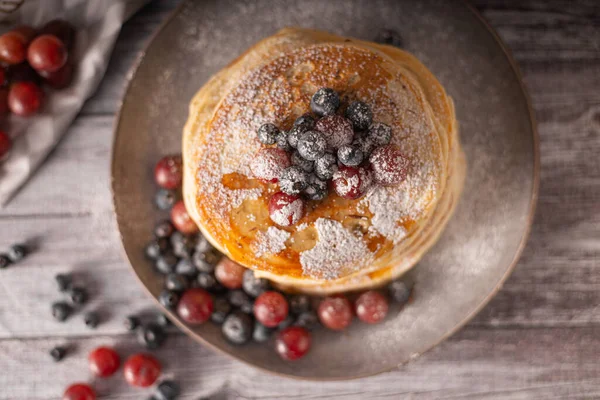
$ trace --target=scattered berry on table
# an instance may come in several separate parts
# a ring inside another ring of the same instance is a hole
[[[155,323],[150,322],[139,327],[137,331],[137,337],[138,343],[148,349],[157,349],[162,346],[166,339],[166,334],[162,325]]]
[[[174,291],[165,289],[160,293],[158,298],[161,305],[168,309],[173,309],[177,306],[179,299],[179,295]]]
[[[192,279],[196,277],[198,273],[198,271],[193,263],[190,259],[185,258],[180,260],[177,264],[175,269],[175,273]]]
[[[279,178],[279,182],[280,190],[285,193],[289,195],[296,195],[301,193],[305,189],[308,184],[308,174],[300,168],[296,166],[292,166],[285,169],[281,174]]]
[[[286,318],[277,326],[277,329],[282,330],[287,328],[295,324],[296,321],[295,316],[291,315],[293,314],[288,314]]]
[[[254,177],[261,180],[272,183],[276,183],[283,171],[291,165],[290,155],[284,150],[280,148],[261,148],[255,156],[250,165],[251,170]]]
[[[157,359],[150,355],[141,353],[133,355],[127,359],[124,365],[124,372],[125,380],[131,385],[137,387],[148,387],[154,384],[160,375],[161,373],[161,366]]]
[[[9,153],[12,146],[12,142],[10,138],[4,131],[0,131],[0,161],[2,161],[8,154]]]
[[[361,164],[364,156],[362,150],[358,147],[351,145],[345,145],[338,148],[337,152],[337,156],[340,163],[347,166],[357,166]]]
[[[377,291],[372,290],[362,293],[355,301],[355,311],[358,318],[362,321],[371,324],[379,323],[384,319],[387,314],[389,306],[388,305],[388,299]]]
[[[254,304],[254,315],[259,322],[268,327],[273,328],[277,326],[288,317],[289,307],[286,298],[281,293],[273,291],[267,291],[260,295],[256,300]]]
[[[107,347],[98,347],[89,353],[88,359],[89,367],[93,374],[99,377],[105,378],[113,375],[118,369],[120,365],[120,358],[118,354],[114,349]]]
[[[180,394],[180,390],[179,385],[175,382],[171,380],[165,380],[160,382],[157,388],[157,392],[161,400],[173,400],[177,398]]]
[[[158,313],[155,317],[155,322],[161,327],[165,328],[172,325],[171,321],[170,320],[166,315],[162,313]]]
[[[224,336],[231,343],[239,345],[246,343],[251,339],[253,332],[254,326],[252,318],[247,314],[240,311],[237,311],[227,316],[221,328]]]
[[[270,284],[268,280],[261,278],[256,277],[254,273],[251,269],[245,269],[243,276],[242,287],[245,292],[249,295],[253,297],[257,297],[270,288]]]
[[[62,41],[53,35],[44,34],[36,37],[31,43],[27,50],[27,60],[32,67],[38,71],[51,72],[56,72],[66,64],[68,55],[66,47]]]
[[[155,266],[156,270],[163,274],[173,273],[178,262],[178,258],[171,252],[167,252],[156,259]]]
[[[314,162],[309,160],[304,159],[299,153],[297,150],[292,153],[291,160],[292,165],[294,165],[300,168],[304,171],[308,173],[312,172],[314,167]]]
[[[13,114],[24,117],[29,116],[36,113],[41,106],[43,98],[43,93],[39,87],[39,86],[32,82],[26,81],[18,82],[11,85],[9,90],[8,101],[9,108]]]
[[[275,343],[275,349],[282,359],[290,361],[296,360],[301,358],[309,351],[311,344],[311,336],[309,331],[301,327],[293,326],[280,331],[277,335]]]
[[[277,192],[270,198],[268,207],[269,209],[269,214],[272,221],[281,226],[289,226],[297,223],[302,217],[305,211],[305,205],[302,199],[296,195],[292,195],[282,192]]]
[[[133,331],[139,327],[141,323],[140,319],[136,316],[130,315],[125,318],[124,323],[125,329],[128,331]]]
[[[154,230],[154,234],[156,238],[168,238],[174,233],[175,229],[173,225],[170,221],[166,220],[160,222],[155,226]]]
[[[165,189],[176,189],[181,186],[183,178],[183,172],[182,157],[179,155],[169,155],[171,156],[166,156],[159,160],[155,167],[154,172],[155,182],[161,187]]]
[[[340,166],[338,170],[334,175],[333,180],[333,186],[336,192],[340,197],[348,199],[356,199],[362,196],[366,193],[364,180],[367,176],[364,170],[361,174],[361,169],[356,167]]]
[[[66,348],[62,346],[55,346],[55,347],[51,349],[50,354],[51,358],[56,362],[58,362],[62,360],[65,356],[67,352]]]
[[[151,260],[155,260],[168,250],[169,246],[169,241],[165,238],[157,238],[159,239],[154,239],[146,245],[145,252],[146,256]]]
[[[398,147],[394,145],[387,145],[375,149],[369,158],[375,181],[382,185],[394,185],[402,183],[406,179],[410,162],[402,153]]]
[[[239,264],[225,257],[217,264],[214,272],[217,280],[224,286],[229,289],[238,289],[242,287],[245,268]]]
[[[315,131],[307,131],[300,136],[298,141],[297,148],[299,155],[306,160],[314,161],[323,156],[325,153],[327,146],[327,142],[325,138],[321,132]]]
[[[260,343],[265,342],[270,338],[272,334],[275,330],[273,328],[269,328],[257,321],[255,321],[254,326],[252,337],[253,341]]]
[[[227,299],[223,297],[217,297],[214,302],[214,309],[211,315],[211,321],[217,324],[222,324],[230,313],[232,309],[231,305]]]
[[[238,309],[247,314],[252,314],[253,310],[253,301],[243,290],[235,289],[237,290],[232,290],[227,293],[227,298],[230,304],[234,307]]]
[[[184,276],[173,273],[169,273],[165,278],[165,288],[170,291],[179,292],[185,291],[189,286],[189,281]]]
[[[176,191],[163,189],[157,191],[155,198],[155,203],[157,207],[161,210],[170,210],[180,199],[180,195]]]
[[[76,33],[74,27],[67,21],[59,19],[55,19],[48,22],[39,30],[39,34],[48,34],[53,35],[60,39],[64,43],[68,50],[72,49],[75,41]]]
[[[200,235],[196,243],[195,250],[196,252],[201,253],[206,253],[214,250],[213,246],[210,243],[205,237],[201,236]]]
[[[367,137],[372,141],[375,145],[380,146],[388,145],[390,143],[392,135],[392,129],[389,125],[379,122],[375,122],[370,126]]]
[[[346,110],[345,116],[352,122],[353,128],[360,131],[368,129],[372,122],[373,118],[373,114],[370,107],[365,103],[361,101],[355,101],[350,104]]]
[[[66,389],[63,395],[62,400],[96,400],[96,396],[95,392],[89,385],[82,383],[73,384]]]
[[[0,36],[0,61],[7,64],[17,64],[22,62],[26,59],[27,53],[27,42],[23,35],[12,31],[10,31]]]
[[[337,159],[335,155],[327,153],[315,161],[314,170],[317,177],[324,180],[328,180],[332,178],[334,174],[338,170]]]
[[[329,115],[318,120],[315,126],[316,131],[321,132],[326,141],[328,151],[333,151],[340,147],[351,143],[354,136],[354,132],[352,124],[349,120],[339,115]]]
[[[318,201],[322,200],[327,197],[328,191],[328,185],[326,181],[320,179],[314,175],[309,176],[309,183],[305,190],[304,189],[304,194],[308,199]]]
[[[290,297],[289,303],[290,311],[297,315],[304,312],[311,310],[311,300],[309,296],[305,295],[294,295]]]
[[[412,289],[407,283],[402,280],[398,280],[392,281],[388,286],[388,292],[391,299],[395,302],[402,305],[406,304],[409,300],[411,295]]]
[[[0,269],[4,269],[8,267],[11,263],[10,259],[8,256],[8,255],[0,253]]]
[[[72,284],[72,275],[68,274],[57,274],[55,277],[55,281],[57,285],[57,287],[60,292],[66,292],[71,288]]]
[[[299,314],[296,319],[294,325],[302,327],[310,331],[314,329],[314,328],[318,326],[319,322],[317,314],[313,311],[306,311]]]
[[[320,321],[327,328],[334,330],[343,330],[351,323],[353,316],[352,306],[349,300],[344,295],[336,295],[324,298],[319,305],[317,313]]]
[[[208,320],[214,308],[212,297],[206,290],[199,288],[192,288],[183,293],[177,306],[177,313],[179,317],[187,323],[193,325],[201,324]]]
[[[175,204],[171,210],[171,220],[176,229],[182,233],[187,234],[193,234],[198,232],[198,228],[196,224],[192,219],[186,209],[185,205],[183,201],[180,201]]]
[[[213,250],[203,251],[196,250],[192,257],[192,262],[197,270],[201,272],[212,273],[214,272],[217,263],[220,259],[219,255]]]
[[[52,315],[58,322],[63,322],[73,313],[73,309],[68,303],[60,301],[62,302],[57,302],[53,303],[51,307]]]
[[[204,272],[200,272],[197,277],[196,281],[198,287],[206,290],[210,292],[213,292],[217,285],[219,284],[213,274]]]
[[[88,299],[88,294],[87,290],[82,287],[74,286],[76,287],[72,287],[69,291],[69,296],[73,304],[80,305],[82,305],[86,303]]]
[[[189,258],[193,254],[196,242],[196,235],[186,235],[176,230],[172,235],[170,239],[172,250],[175,255],[181,258]]]
[[[10,259],[12,263],[16,263],[24,259],[26,256],[28,252],[26,246],[21,244],[15,244],[10,247],[8,251],[8,256]]]
[[[294,122],[293,126],[302,128],[305,131],[313,129],[315,126],[315,120],[310,114],[306,113],[297,118]]]
[[[285,151],[289,151],[293,148],[292,147],[289,142],[289,134],[284,131],[280,131],[277,136],[276,138],[276,142],[277,148],[278,148]]]
[[[257,135],[259,142],[265,145],[270,145],[275,144],[277,136],[280,132],[278,128],[274,124],[270,123],[266,123],[261,125],[257,131]]]
[[[310,105],[312,112],[320,116],[330,115],[335,113],[339,107],[340,101],[338,93],[334,90],[330,88],[320,88],[312,97]]]
[[[100,316],[97,312],[91,311],[87,312],[84,316],[84,323],[88,328],[95,329],[98,325],[100,322]]]

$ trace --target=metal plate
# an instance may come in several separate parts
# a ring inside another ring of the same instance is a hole
[[[530,105],[514,63],[494,33],[466,3],[459,1],[334,0],[280,1],[262,0],[247,2],[232,0],[186,1],[159,30],[134,69],[118,118],[113,153],[112,177],[115,208],[124,248],[136,274],[155,299],[162,287],[162,279],[143,257],[143,248],[150,236],[154,222],[166,216],[154,210],[152,199],[156,189],[153,183],[153,166],[162,155],[181,152],[181,138],[190,99],[209,77],[257,41],[286,26],[312,27],[372,41],[382,27],[400,31],[406,48],[424,62],[440,80],[455,101],[468,167],[465,189],[455,214],[439,242],[410,274],[416,283],[414,302],[401,311],[393,309],[383,324],[369,326],[355,322],[346,333],[321,330],[314,333],[312,350],[304,359],[292,363],[281,361],[269,345],[232,346],[222,338],[219,328],[209,323],[191,330],[172,316],[180,327],[192,337],[258,368],[293,377],[320,380],[349,379],[383,372],[407,362],[436,345],[460,328],[492,298],[515,266],[529,231],[537,196],[539,156],[537,135]]]

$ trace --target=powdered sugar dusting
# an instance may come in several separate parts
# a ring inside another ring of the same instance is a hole
[[[276,223],[281,226],[287,226],[295,224],[302,217],[304,210],[304,205],[302,199],[298,198],[290,203],[278,201],[279,208],[270,214],[271,219]]]
[[[372,259],[372,254],[367,247],[362,238],[354,235],[345,228],[340,222],[328,219],[320,218],[316,220],[314,225],[317,231],[319,239],[316,244],[312,249],[300,253],[300,260],[304,274],[316,279],[334,279],[340,277],[342,273],[347,274],[361,269],[363,265]]]
[[[256,239],[252,246],[256,257],[261,257],[266,254],[277,254],[286,248],[285,243],[290,237],[290,233],[275,227],[269,227],[266,232],[261,232],[257,234]]]

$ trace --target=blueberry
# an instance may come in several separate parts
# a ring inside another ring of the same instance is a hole
[[[392,135],[392,129],[389,125],[382,123],[377,122],[371,125],[369,129],[368,136],[373,143],[378,146],[386,145],[390,143]]]
[[[383,29],[376,35],[375,42],[389,45],[399,47],[403,47],[403,39],[397,31],[390,29]]]
[[[8,255],[4,254],[0,254],[0,269],[4,269],[8,267],[10,264],[11,263],[9,258]]]
[[[157,190],[155,197],[155,203],[157,207],[161,210],[170,210],[174,205],[176,203],[182,198],[176,191],[164,189]]]
[[[140,321],[138,317],[131,315],[133,316],[127,316],[124,321],[124,325],[126,330],[129,331],[133,331],[140,325]]]
[[[308,173],[312,172],[314,167],[314,162],[305,159],[300,155],[298,151],[294,151],[292,154],[291,159],[292,165],[294,165],[299,167],[304,171]]]
[[[58,362],[62,360],[66,354],[67,350],[65,347],[59,346],[55,346],[57,347],[52,348],[49,354],[55,362]]]
[[[285,151],[289,151],[293,148],[292,147],[288,140],[288,133],[282,131],[277,135],[276,140],[277,147]]]
[[[257,132],[258,139],[262,144],[266,145],[270,145],[275,144],[277,135],[281,132],[273,123],[267,123],[260,126]]]
[[[411,295],[412,289],[407,283],[402,280],[396,280],[391,282],[388,286],[388,292],[391,299],[397,303],[401,304],[405,304],[409,300]]]
[[[100,321],[100,317],[98,313],[93,311],[89,311],[91,312],[87,312],[84,316],[84,322],[86,326],[92,329],[95,329],[98,325]]]
[[[245,292],[249,295],[253,297],[257,297],[265,291],[269,290],[270,286],[269,281],[265,279],[255,277],[254,272],[250,269],[246,269],[243,276],[242,287]]]
[[[294,314],[298,315],[311,309],[311,301],[309,296],[303,295],[294,295],[289,299],[289,303],[290,311]]]
[[[155,225],[154,234],[156,238],[168,238],[174,233],[175,229],[171,222],[167,220],[159,222],[156,226]]]
[[[295,321],[295,319],[293,315],[289,314],[288,315],[277,327],[277,329],[282,330],[287,328],[293,325]]]
[[[178,258],[171,252],[167,252],[167,253],[162,255],[156,259],[155,266],[156,270],[161,273],[166,274],[174,272],[176,266],[178,262]]]
[[[298,315],[294,325],[302,327],[308,330],[313,330],[318,324],[318,317],[314,311],[307,311]]]
[[[373,114],[369,106],[365,103],[361,101],[355,101],[350,104],[346,110],[346,116],[352,123],[355,130],[365,130],[372,124]]]
[[[69,274],[57,274],[55,277],[55,281],[60,292],[64,292],[68,291],[71,287],[72,283],[72,276]]]
[[[222,326],[222,332],[226,339],[233,344],[241,345],[248,342],[252,336],[254,327],[252,318],[248,315],[238,311],[231,314],[226,318]]]
[[[320,179],[327,180],[332,179],[334,175],[338,168],[337,165],[337,160],[336,156],[332,154],[327,153],[315,161],[314,169],[315,173]]]
[[[170,291],[179,292],[185,291],[189,287],[189,283],[185,276],[176,274],[177,273],[171,273],[166,276],[165,281],[165,288]]]
[[[227,298],[230,304],[234,307],[247,314],[252,314],[253,310],[253,300],[243,291],[238,289],[236,290],[232,290],[227,293]]]
[[[343,165],[350,166],[357,166],[361,164],[363,160],[364,156],[362,150],[356,146],[348,145],[344,145],[339,148],[337,152],[338,159]]]
[[[171,321],[169,319],[166,315],[162,313],[158,313],[155,318],[155,322],[160,326],[163,327],[167,327],[171,325]]]
[[[213,312],[211,315],[211,321],[217,324],[222,324],[231,311],[232,307],[227,299],[223,297],[219,297],[215,299],[213,307]]]
[[[193,254],[196,243],[196,237],[191,235],[184,235],[179,232],[175,232],[171,237],[171,243],[173,251],[175,255],[181,258],[189,258]]]
[[[174,309],[179,301],[179,296],[176,292],[169,290],[163,290],[159,295],[158,300],[159,298],[159,301],[165,308],[170,309]]]
[[[158,258],[169,249],[169,241],[163,237],[158,239],[154,239],[146,245],[145,251],[146,257],[152,260],[156,260]]]
[[[356,137],[352,143],[352,146],[361,150],[363,154],[363,159],[367,159],[376,146],[372,139],[367,135],[360,136]]]
[[[16,263],[24,259],[27,254],[27,249],[24,245],[20,244],[16,244],[12,246],[11,246],[8,252],[8,257],[12,263]]]
[[[200,272],[198,275],[196,280],[197,282],[198,287],[209,291],[213,291],[216,286],[218,282],[217,283],[216,279],[213,274],[204,272]]]
[[[294,122],[293,126],[302,128],[306,131],[314,128],[315,124],[315,119],[309,114],[303,114],[303,115],[297,118]]]
[[[71,306],[65,302],[57,302],[52,304],[51,308],[52,312],[52,315],[57,321],[62,322],[64,321],[72,314],[73,310]]]
[[[309,178],[309,183],[304,192],[305,195],[308,199],[318,201],[323,200],[327,196],[328,190],[328,186],[326,181],[322,180],[311,174]]]
[[[326,140],[320,132],[316,131],[307,131],[299,137],[297,148],[299,155],[303,158],[307,160],[314,161],[318,159],[324,155],[327,147],[327,143]]]
[[[259,322],[255,320],[254,327],[252,337],[253,340],[258,343],[262,343],[267,341],[270,337],[274,331],[274,329],[265,326]]]
[[[340,103],[340,99],[337,92],[330,88],[321,88],[314,94],[311,100],[310,106],[312,111],[316,114],[320,116],[330,115],[335,113],[339,107]]]
[[[194,266],[198,271],[203,272],[211,273],[214,271],[216,263],[219,261],[219,257],[217,253],[213,251],[202,252],[196,251],[192,258],[192,262]]]
[[[196,243],[195,248],[195,252],[198,253],[203,253],[211,251],[216,251],[207,239],[200,235]]]
[[[300,125],[298,126],[293,126],[287,134],[287,141],[289,145],[293,148],[296,148],[299,140],[302,135],[303,134],[309,130],[304,126]]]
[[[162,326],[155,323],[149,323],[139,328],[137,335],[137,339],[140,344],[148,349],[156,349],[160,347],[164,342],[166,338],[166,334]]]
[[[281,175],[279,181],[280,189],[284,192],[290,195],[294,195],[299,194],[305,189],[308,184],[308,174],[303,171],[303,170],[296,166],[292,166],[285,169]]]
[[[177,264],[175,268],[175,272],[176,274],[185,276],[191,278],[195,278],[198,273],[198,271],[192,261],[192,260],[183,258]]]
[[[157,387],[157,393],[160,399],[165,400],[173,400],[177,398],[180,394],[180,390],[179,385],[175,382],[171,380],[163,380]]]
[[[72,287],[69,291],[69,295],[72,302],[77,305],[82,305],[86,303],[88,299],[88,294],[87,290],[81,287]]]

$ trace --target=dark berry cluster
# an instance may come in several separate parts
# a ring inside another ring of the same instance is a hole
[[[391,145],[392,128],[384,123],[373,122],[373,112],[367,104],[359,100],[349,103],[343,116],[336,114],[340,106],[340,95],[331,88],[321,88],[313,96],[310,104],[311,112],[298,117],[289,131],[283,131],[271,123],[262,124],[257,131],[258,140],[267,147],[260,149],[253,161],[251,167],[254,177],[270,183],[278,183],[281,190],[270,199],[269,208],[271,219],[280,226],[288,226],[297,223],[304,214],[306,200],[322,200],[328,195],[329,181],[337,195],[349,199],[356,199],[364,195],[373,184],[391,185],[400,184],[406,177],[409,162],[396,146]]]

